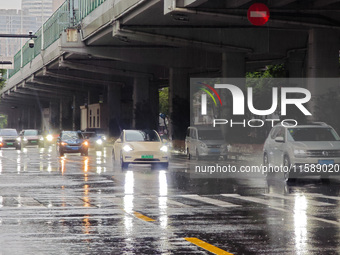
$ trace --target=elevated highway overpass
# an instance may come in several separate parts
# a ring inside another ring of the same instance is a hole
[[[183,138],[185,126],[189,125],[189,77],[245,77],[245,72],[256,70],[270,64],[285,63],[288,68],[288,77],[338,77],[339,67],[339,58],[340,0],[290,0],[262,1],[271,9],[271,18],[264,27],[252,26],[247,19],[247,10],[250,5],[259,1],[244,0],[68,0],[58,9],[36,34],[35,46],[32,50],[26,43],[14,58],[14,69],[9,70],[9,78],[1,92],[0,112],[8,115],[9,125],[18,129],[29,128],[81,129],[81,115],[88,117],[87,126],[102,127],[109,129],[112,135],[117,135],[119,129],[132,127],[143,128],[156,128],[158,124],[158,88],[169,85],[170,91],[171,132],[174,140]],[[312,83],[307,85],[310,90],[317,90]]]

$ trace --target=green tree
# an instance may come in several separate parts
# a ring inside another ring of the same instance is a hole
[[[5,78],[6,70],[4,69],[0,69],[0,89],[2,89],[4,85],[6,80],[5,80],[4,76]]]
[[[2,89],[4,85],[6,80],[5,80],[4,76],[5,78],[6,70],[4,69],[0,69],[0,89]],[[3,128],[7,126],[7,116],[5,115],[0,115],[0,128]]]
[[[159,90],[159,112],[165,114],[167,117],[169,114],[169,88],[167,87],[165,88],[161,88],[163,89]]]

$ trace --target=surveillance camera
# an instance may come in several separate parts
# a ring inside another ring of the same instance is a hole
[[[30,48],[33,48],[35,43],[34,44],[34,40],[32,39],[30,39],[28,43]]]

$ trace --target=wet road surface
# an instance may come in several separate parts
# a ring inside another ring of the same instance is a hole
[[[173,156],[168,170],[160,169],[151,170],[149,165],[130,166],[127,170],[123,171],[110,160],[111,151],[108,146],[101,152],[90,150],[88,158],[77,155],[67,155],[63,158],[57,157],[54,146],[46,149],[27,148],[22,151],[10,149],[0,150],[0,254],[198,254],[340,254],[340,199],[339,195],[340,179],[335,178],[328,182],[323,182],[316,178],[300,180],[287,185],[278,175],[267,179],[260,173],[229,173],[218,177],[202,175],[197,177],[190,174],[190,166],[200,164],[194,161],[188,162],[184,157]],[[257,164],[261,156],[250,159]],[[245,164],[242,160],[231,164],[236,165]]]

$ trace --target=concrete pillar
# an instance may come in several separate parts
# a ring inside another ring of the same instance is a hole
[[[75,120],[76,116],[76,97],[77,96],[73,95],[72,106],[72,130],[75,130],[76,128]]]
[[[245,79],[239,79],[241,78],[245,78],[246,70],[245,54],[238,52],[223,52],[222,55],[222,66],[221,68],[222,78],[225,78],[224,83],[232,84],[238,86],[241,90],[246,91],[245,83]],[[226,90],[220,90],[221,99],[224,104],[224,106],[220,108],[219,114],[219,118],[226,119],[231,119],[235,122],[242,122],[245,116],[232,116],[232,104],[233,100],[231,96],[231,93]],[[224,125],[223,131],[225,139],[229,142],[241,142],[247,136],[246,129],[237,127],[230,128],[228,125]]]
[[[156,129],[155,123],[155,119],[158,118],[158,107],[151,104],[155,99],[151,99],[149,77],[137,77],[134,79],[133,90],[133,104],[134,114],[133,127],[137,129]],[[152,94],[152,98],[156,95]],[[156,116],[157,113],[157,118]]]
[[[308,107],[313,116],[309,117],[310,120],[329,122],[325,117],[326,116],[325,111],[329,111],[332,106],[327,106],[327,93],[337,90],[339,86],[336,79],[327,79],[327,81],[315,78],[337,78],[339,75],[339,33],[333,30],[327,29],[311,29],[309,32],[308,48],[307,77],[309,78],[307,81],[307,89],[311,92],[312,98],[309,103]],[[322,95],[325,98],[321,98]]]
[[[53,129],[53,130],[58,128],[59,126],[59,105],[58,103],[54,101],[50,101],[50,128]]]
[[[222,67],[221,69],[222,77],[227,78],[245,78],[246,70],[245,55],[246,54],[237,52],[238,53],[232,52],[226,52],[222,53]]]
[[[121,96],[122,84],[113,84],[108,86],[107,99],[109,126],[109,132],[110,136],[119,136],[119,135],[121,131]]]
[[[186,130],[190,123],[190,83],[189,74],[187,69],[170,68],[169,73],[169,110],[170,114],[169,133],[172,140],[183,140],[185,137]]]
[[[294,51],[289,53],[288,56],[287,66],[288,68],[288,74],[290,78],[300,78],[305,77],[304,68],[305,61],[304,63],[304,61],[306,57],[306,51],[302,50],[298,51]]]
[[[59,130],[61,131],[63,128],[63,101],[61,98],[59,101]]]

